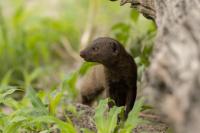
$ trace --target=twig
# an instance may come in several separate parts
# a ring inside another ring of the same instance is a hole
[[[76,53],[72,48],[70,43],[66,37],[61,37],[61,43],[63,46],[66,52],[74,59],[78,62],[78,60],[79,62],[81,58],[80,57],[78,53],[77,55],[77,51]]]
[[[92,32],[94,28],[96,18],[99,6],[99,0],[92,0],[90,3],[89,13],[88,14],[88,18],[85,30],[81,38],[80,48],[82,49],[82,48],[86,47],[88,43],[92,37],[93,33],[92,35]]]

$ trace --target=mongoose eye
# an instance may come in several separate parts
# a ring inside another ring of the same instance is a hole
[[[98,49],[98,47],[93,47],[92,49],[93,51],[97,51]]]

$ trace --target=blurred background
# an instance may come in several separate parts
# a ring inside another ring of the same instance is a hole
[[[7,77],[8,85],[17,86],[24,90],[30,85],[36,89],[48,90],[53,86],[59,85],[61,81],[65,80],[66,76],[73,72],[78,70],[83,62],[79,55],[79,51],[88,45],[90,41],[97,37],[106,36],[112,37],[117,39],[124,44],[128,51],[132,53],[140,67],[139,71],[142,71],[149,64],[148,59],[149,54],[151,51],[153,42],[152,40],[155,35],[155,27],[153,23],[137,13],[134,9],[129,8],[129,5],[119,7],[119,1],[113,2],[106,0],[26,0],[7,0],[5,1],[1,1],[0,10],[0,79]]]
[[[41,98],[43,102],[48,104],[53,96],[59,93],[65,96],[66,101],[74,101],[78,93],[76,87],[76,83],[79,77],[83,75],[92,64],[84,62],[79,56],[79,51],[88,45],[90,41],[98,37],[107,36],[112,37],[120,41],[132,55],[135,59],[137,63],[139,76],[138,83],[140,83],[141,77],[145,69],[149,64],[149,57],[152,50],[154,38],[156,33],[155,26],[152,21],[146,19],[135,10],[130,8],[129,5],[119,7],[119,1],[113,2],[106,0],[5,0],[0,2],[0,79],[0,91],[1,97],[5,98],[5,96],[12,94],[12,98],[7,101],[3,101],[3,106],[8,105],[6,112],[12,111],[20,108],[18,104],[26,103],[28,94],[27,89],[32,88],[36,91],[37,96]],[[24,104],[25,106],[29,104]],[[1,111],[5,109],[4,107]]]

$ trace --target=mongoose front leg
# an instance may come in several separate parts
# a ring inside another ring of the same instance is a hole
[[[108,101],[108,107],[109,107],[109,109],[112,108],[115,105],[115,102],[114,99],[112,99],[112,97],[110,97],[110,92],[109,92],[109,88],[104,89],[106,90],[106,98],[110,98],[110,100]],[[111,100],[111,101],[110,101]]]
[[[134,89],[130,89],[127,94],[126,103],[125,117],[126,120],[128,117],[129,112],[131,111],[134,105],[136,97],[136,88],[132,88]]]

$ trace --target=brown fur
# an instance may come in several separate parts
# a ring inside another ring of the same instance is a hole
[[[103,98],[105,97],[105,93],[104,95],[106,85],[105,82],[105,76],[104,69],[103,65],[96,65],[94,66],[88,70],[88,72],[81,78],[79,83],[78,86],[80,93],[78,99],[78,101],[82,103],[87,105],[92,106],[98,96],[101,96],[99,97]]]
[[[125,117],[127,118],[128,114],[133,107],[135,101],[137,90],[137,85],[136,87],[137,79],[137,67],[133,59],[126,51],[122,45],[117,41],[111,38],[106,37],[102,37],[97,39],[93,41],[91,45],[82,51],[81,50],[80,56],[86,60],[86,61],[93,62],[97,62],[104,65],[105,83],[106,87],[105,87],[107,97],[109,97],[114,100],[117,106],[126,106],[126,107]]]

